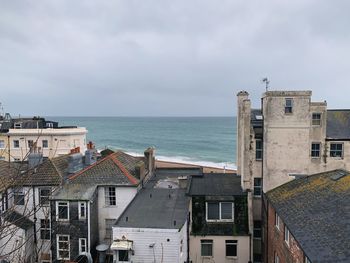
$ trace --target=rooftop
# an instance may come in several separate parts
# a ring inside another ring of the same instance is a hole
[[[187,219],[187,215],[189,207],[189,198],[186,194],[186,188],[181,188],[177,177],[188,176],[201,173],[201,169],[175,168],[173,169],[157,169],[155,174],[139,192],[118,220],[116,226],[120,227],[141,228],[177,229],[181,229]]]
[[[327,110],[327,126],[326,131],[328,140],[329,139],[350,139],[350,110]]]
[[[112,185],[135,186],[139,184],[140,180],[140,176],[138,168],[144,165],[143,157],[135,157],[127,154],[121,151],[119,151],[109,155],[105,157],[93,164],[70,176],[69,181],[76,184]]]
[[[84,200],[88,201],[92,200],[97,186],[89,186],[77,184],[65,184],[57,191],[55,193],[51,198],[53,200],[69,200],[73,201],[74,200]]]
[[[233,173],[217,174],[219,173],[210,173],[208,174],[204,174],[201,176],[192,176],[187,193],[191,196],[227,196],[242,195],[246,194],[242,191],[241,184],[241,177]]]
[[[328,172],[320,173],[303,178],[294,180],[272,190],[267,193],[267,197],[276,211],[300,245],[303,251],[312,262],[349,262],[350,254],[349,245],[350,227],[349,229],[350,215],[350,173],[342,170],[335,170]]]

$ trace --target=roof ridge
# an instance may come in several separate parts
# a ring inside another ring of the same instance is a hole
[[[129,173],[129,172],[123,165],[116,157],[115,154],[112,154],[110,155],[112,160],[120,169],[123,173],[128,179],[131,183],[136,184],[138,184],[139,180],[134,177],[134,176]]]
[[[97,161],[94,163],[86,167],[80,171],[74,174],[68,178],[68,180],[72,180],[79,176],[86,171],[92,168],[106,160],[111,159],[111,155],[113,154],[111,154],[107,156],[98,161]]]

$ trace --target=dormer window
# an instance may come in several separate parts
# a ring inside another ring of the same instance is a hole
[[[293,99],[291,98],[286,98],[285,101],[285,113],[287,114],[291,114],[293,111]]]
[[[21,129],[22,127],[22,123],[15,123],[14,126],[15,129]]]

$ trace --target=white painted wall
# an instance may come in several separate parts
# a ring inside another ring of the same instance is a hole
[[[190,236],[190,260],[194,263],[247,263],[249,260],[249,236]],[[213,239],[213,257],[201,257],[201,239]],[[226,257],[226,247],[225,240],[238,240],[237,257],[234,258],[232,257]]]
[[[113,239],[121,239],[123,235],[129,240],[133,240],[133,245],[134,255],[131,255],[131,261],[141,263],[161,263],[159,262],[168,263],[183,263],[187,257],[187,247],[186,224],[185,224],[180,231],[177,229],[163,229],[141,228],[129,228],[113,227]],[[180,252],[181,240],[183,244],[182,253]],[[153,248],[148,245],[155,243],[154,244]]]
[[[69,153],[71,149],[76,147],[80,147],[80,151],[83,155],[87,149],[86,142],[87,129],[80,127],[78,128],[48,129],[10,129],[8,133],[2,134],[1,139],[5,141],[6,146],[4,150],[2,151],[1,156],[5,156],[8,161],[8,151],[10,148],[11,160],[12,161],[16,158],[23,160],[29,151],[28,144],[28,140],[33,140],[35,143],[37,140],[37,146],[41,148],[44,157],[55,157]],[[42,148],[42,143],[43,139],[48,141],[48,148]],[[13,140],[19,140],[19,148],[14,148]]]
[[[106,231],[105,219],[118,219],[122,213],[128,205],[133,199],[137,193],[137,187],[116,187],[116,206],[107,206],[105,203],[105,187],[99,186],[98,189],[98,212],[99,212],[98,216],[99,234],[100,242],[104,242]]]

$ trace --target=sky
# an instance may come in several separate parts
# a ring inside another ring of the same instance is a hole
[[[253,104],[258,107],[260,98],[265,89],[262,79],[267,76],[270,81],[270,90],[313,90],[313,101],[327,101],[329,108],[350,108],[350,15],[350,1],[308,0],[255,0],[96,0],[92,1],[62,0],[0,0],[0,99],[5,111],[13,115],[70,116],[232,116],[236,114],[236,94],[243,89],[250,93]]]

